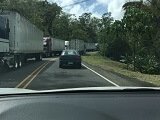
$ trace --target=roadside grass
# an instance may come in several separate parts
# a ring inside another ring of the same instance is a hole
[[[151,83],[155,85],[156,86],[160,86],[160,75],[155,75],[143,74],[139,72],[135,72],[130,70],[127,70],[127,65],[123,63],[117,62],[105,57],[100,56],[97,52],[90,52],[89,54],[88,52],[86,56],[82,56],[83,61],[93,66],[98,67],[104,70],[110,71],[123,75],[127,76],[131,78],[135,78],[139,80]]]

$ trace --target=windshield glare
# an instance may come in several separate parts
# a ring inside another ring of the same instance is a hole
[[[67,51],[63,51],[62,54],[63,55],[78,55],[78,53],[76,51],[72,50],[65,50]]]
[[[87,0],[81,1],[75,0],[69,1],[71,0],[28,0],[30,1],[22,0],[3,0],[0,4],[1,13],[0,14],[0,88],[7,88],[37,90],[51,90],[73,88],[83,88],[94,87],[95,90],[98,87],[104,87],[108,88],[113,87],[160,87],[160,18],[160,2],[153,0],[108,0],[104,1],[100,0]],[[13,92],[14,90],[8,89]]]

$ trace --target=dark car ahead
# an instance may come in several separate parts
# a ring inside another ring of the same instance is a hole
[[[61,55],[59,61],[59,67],[62,68],[66,66],[72,66],[77,68],[81,68],[81,57],[77,51],[75,50],[64,50]]]

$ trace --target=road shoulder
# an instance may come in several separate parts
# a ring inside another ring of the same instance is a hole
[[[89,64],[89,63],[83,61],[84,64],[95,71],[102,75],[108,79],[112,81],[120,86],[127,86],[142,87],[154,87],[156,86],[152,84],[144,81],[139,80],[135,78],[131,78],[126,76],[112,71],[106,70],[98,66]]]

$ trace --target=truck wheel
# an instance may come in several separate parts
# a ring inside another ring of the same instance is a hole
[[[53,55],[54,54],[50,53],[49,57],[53,57]]]
[[[14,69],[17,69],[18,67],[18,61],[16,59],[14,62]]]
[[[42,61],[42,55],[40,54],[36,56],[36,61]]]
[[[18,64],[18,67],[21,68],[22,66],[22,61],[20,60]]]
[[[9,69],[9,67],[7,63],[6,64],[6,60],[4,63],[1,63],[0,68],[0,72],[7,72]]]
[[[42,61],[42,55],[40,53],[39,59],[40,57],[39,61]]]

